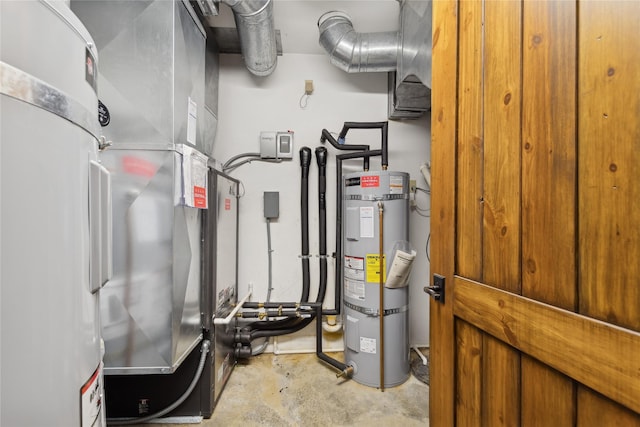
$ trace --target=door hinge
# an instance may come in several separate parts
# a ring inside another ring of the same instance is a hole
[[[433,278],[433,286],[428,286],[424,287],[424,292],[428,294],[432,297],[437,301],[444,304],[445,300],[445,277],[434,273]]]

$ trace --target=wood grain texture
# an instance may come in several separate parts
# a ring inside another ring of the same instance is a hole
[[[458,116],[462,118],[458,125],[457,179],[456,230],[456,274],[475,280],[482,280],[482,248],[483,172],[483,48],[483,3],[479,0],[474,1],[464,1],[460,3],[458,108]]]
[[[482,333],[478,329],[459,319],[456,323],[456,347],[457,351],[456,360],[456,423],[457,427],[476,426],[481,425],[482,395],[482,352],[483,346]]]
[[[576,158],[576,113],[576,46],[576,3],[568,1],[543,2],[533,1],[523,3],[523,51],[522,174],[522,295],[572,311],[576,310],[577,303],[576,238],[576,189],[577,181]],[[522,356],[522,426],[574,426],[575,402],[574,384],[571,379],[526,356]]]
[[[482,394],[482,419],[481,426],[518,426],[520,419],[520,395],[520,355],[515,349],[489,335],[484,334],[483,339]]]
[[[483,282],[507,290],[520,293],[520,240],[520,157],[521,109],[521,3],[513,1],[489,1],[484,3],[485,26],[484,39],[484,150],[483,257]]]
[[[445,276],[450,290],[454,287],[455,243],[455,166],[457,114],[456,104],[457,84],[457,67],[457,39],[458,25],[457,4],[456,0],[442,0],[433,3],[433,22],[432,79],[439,83],[432,88],[432,193],[431,238],[432,247],[431,256],[431,272]],[[448,298],[445,305],[430,299],[430,386],[432,391],[429,398],[431,423],[436,426],[454,426],[454,374],[455,342],[454,333],[453,304]]]
[[[640,412],[640,338],[640,333],[619,327],[491,287],[461,278],[456,278],[454,293],[454,314],[475,326],[573,379],[635,411]]]
[[[575,426],[575,386],[571,379],[527,356],[522,356],[521,364],[522,376],[522,402],[521,427]]]
[[[576,4],[569,1],[544,2],[540,1],[524,2],[523,25],[523,116],[522,139],[522,295],[570,310],[575,311],[577,299],[576,294],[577,277],[576,270],[576,185],[577,181],[576,154]]]
[[[576,427],[590,427],[594,426],[603,427],[640,427],[640,414],[635,413],[596,393],[584,387],[579,387],[577,392],[578,408]]]
[[[579,160],[580,298],[580,312],[614,324],[640,331],[640,175],[640,55],[640,1],[597,2],[581,2],[579,29],[580,50],[579,65]]]

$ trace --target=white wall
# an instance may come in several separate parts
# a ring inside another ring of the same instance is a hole
[[[289,54],[278,58],[278,66],[273,74],[265,78],[254,77],[246,70],[239,55],[221,55],[218,128],[214,148],[214,157],[222,163],[238,153],[259,152],[259,132],[266,130],[280,131],[291,130],[295,132],[295,154],[293,160],[277,164],[255,162],[241,166],[230,174],[243,182],[245,195],[240,199],[239,288],[240,297],[253,288],[254,301],[266,299],[267,290],[267,249],[266,224],[263,214],[263,191],[280,191],[280,217],[271,224],[273,257],[273,282],[272,301],[298,301],[301,292],[300,193],[300,167],[298,151],[301,146],[318,147],[322,128],[338,133],[345,121],[387,121],[387,73],[348,74],[331,65],[326,55]],[[408,172],[421,188],[426,187],[418,169],[430,156],[430,121],[425,118],[415,121],[389,122],[389,169]],[[410,229],[411,241],[418,254],[414,265],[410,287],[410,345],[428,345],[428,298],[421,289],[428,283],[429,271],[425,250],[430,221],[412,209]],[[328,254],[333,253],[335,246],[335,150],[327,143],[329,158],[327,186]],[[318,254],[317,181],[317,166],[313,157],[309,182],[310,230],[310,253]],[[380,130],[351,130],[348,135],[348,143],[366,143],[377,149],[380,143]],[[313,342],[303,337],[314,334],[312,327],[292,339],[280,339],[279,343],[287,342],[286,348],[295,351],[311,350]],[[299,102],[304,90],[304,80],[314,80],[315,90],[305,109],[300,108]],[[329,262],[329,280],[325,306],[333,307],[333,273],[335,264],[332,258]],[[316,295],[318,283],[318,261],[314,257],[311,262],[311,297]],[[423,193],[417,192],[417,205],[424,209],[430,208],[430,199]],[[372,159],[371,170],[380,169],[380,159]]]

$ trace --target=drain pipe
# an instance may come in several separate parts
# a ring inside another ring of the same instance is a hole
[[[396,71],[398,62],[399,40],[399,32],[358,33],[354,29],[350,17],[343,12],[335,11],[330,11],[320,17],[317,24],[319,29],[319,42],[329,55],[332,64],[349,73],[364,72],[385,72]]]
[[[275,70],[277,61],[277,52],[276,37],[273,13],[273,0],[221,0],[232,9],[240,42],[242,55],[248,70],[256,76],[268,76]]]

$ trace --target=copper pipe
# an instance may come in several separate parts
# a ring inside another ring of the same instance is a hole
[[[383,202],[378,200],[379,220],[379,298],[380,302],[379,307],[379,316],[380,320],[379,324],[380,328],[380,390],[384,392],[384,273],[384,243],[383,234],[384,230],[383,221],[384,216],[383,213]]]

